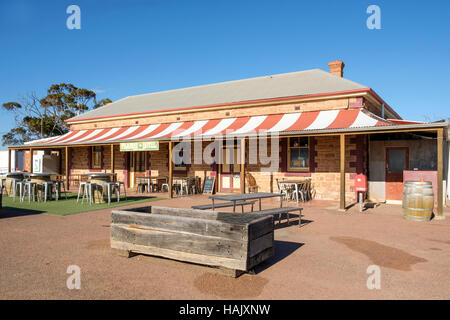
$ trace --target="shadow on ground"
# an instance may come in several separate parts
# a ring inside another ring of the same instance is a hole
[[[264,261],[255,267],[253,271],[257,274],[272,266],[290,255],[295,251],[304,245],[304,243],[291,242],[287,241],[283,241],[275,240],[274,243],[274,256]]]
[[[0,215],[0,219],[17,217],[24,216],[40,214],[45,213],[45,211],[28,209],[17,208],[5,206],[6,207],[3,207]]]

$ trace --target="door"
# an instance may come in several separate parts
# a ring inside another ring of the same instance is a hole
[[[130,178],[129,181],[129,187],[132,188],[136,187],[138,182],[137,180],[139,177],[143,177],[147,175],[146,174],[147,152],[138,151],[136,152],[130,152],[129,171]]]
[[[409,151],[408,147],[386,147],[386,200],[402,200],[403,184],[403,171],[409,169]]]
[[[230,145],[224,146],[222,153],[220,177],[220,192],[240,192],[240,176],[241,172],[240,159],[240,146],[238,142],[234,145]]]

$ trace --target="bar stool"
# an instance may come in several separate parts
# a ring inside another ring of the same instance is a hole
[[[17,182],[19,182],[19,180],[12,179],[11,181],[10,179],[10,186],[9,188],[10,192],[9,196],[11,196],[11,191],[12,189],[13,201],[15,201],[16,194]]]
[[[62,185],[63,192],[65,196],[65,197],[67,201],[67,194],[65,186],[65,182],[63,181],[57,180],[52,182],[55,187],[55,193],[56,201],[58,201],[61,193],[61,187]]]
[[[23,202],[24,198],[25,198],[25,194],[28,194],[28,199],[29,205],[31,202],[31,196],[33,197],[33,201],[35,201],[35,192],[34,192],[36,189],[36,182],[26,181],[24,181],[24,190],[21,201]]]
[[[77,203],[78,203],[80,195],[82,196],[82,202],[81,200],[82,205],[84,203],[84,199],[87,198],[87,202],[88,200],[89,204],[92,204],[92,189],[96,185],[90,182],[84,181],[82,182],[80,182],[79,187],[77,199]]]
[[[107,188],[108,204],[108,206],[111,202],[111,194],[113,189],[115,189],[116,193],[117,200],[119,203],[120,194],[117,187],[117,183],[115,182],[105,182],[103,186]]]
[[[13,197],[13,201],[15,201],[16,191],[17,187],[19,190],[19,201],[22,202],[22,195],[25,181],[15,181],[14,185]]]
[[[53,185],[54,185],[52,181],[46,181],[44,182],[38,183],[38,185],[42,186],[44,190],[44,201],[45,203],[50,192],[50,200],[52,199],[52,195]]]
[[[124,182],[118,181],[115,182],[118,194],[118,202],[120,202],[120,192],[121,194],[120,189],[121,185],[123,185],[125,197],[125,200],[127,200],[126,188]]]

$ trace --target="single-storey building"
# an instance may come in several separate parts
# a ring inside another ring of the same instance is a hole
[[[244,171],[254,176],[259,191],[277,192],[277,180],[310,177],[317,199],[339,200],[341,210],[355,200],[354,176],[361,173],[368,176],[369,198],[375,201],[400,202],[405,175],[413,179],[431,179],[436,191],[437,218],[442,215],[448,166],[443,164],[447,154],[448,122],[417,122],[404,120],[371,88],[344,78],[342,61],[329,62],[329,72],[316,69],[212,84],[127,97],[104,106],[69,119],[70,131],[62,136],[33,141],[22,146],[10,146],[9,153],[20,150],[28,154],[26,170],[32,170],[32,155],[39,150],[58,155],[60,160],[59,170],[69,183],[78,175],[91,172],[113,173],[129,187],[134,187],[138,176],[168,176],[171,185],[173,175],[205,177],[215,176],[215,192],[246,192]],[[183,143],[182,151],[174,155],[171,149]],[[169,159],[181,158],[176,164]]]

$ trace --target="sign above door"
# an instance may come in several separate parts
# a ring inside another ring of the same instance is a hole
[[[120,143],[120,151],[158,151],[159,149],[159,141],[148,141],[144,142],[136,142],[124,143]]]

